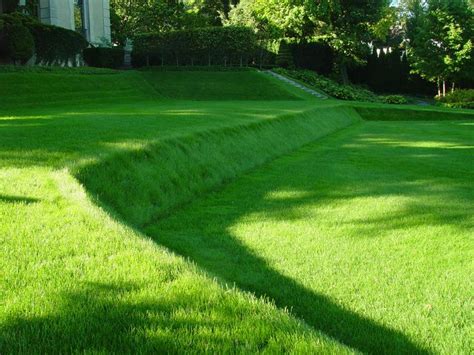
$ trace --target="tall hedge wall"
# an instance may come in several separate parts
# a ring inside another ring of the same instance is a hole
[[[7,48],[14,48],[18,47],[14,41],[25,41],[23,40],[17,40],[15,36],[8,32],[8,28],[16,28],[18,33],[18,28],[22,27],[32,35],[34,42],[33,50],[36,56],[36,64],[51,65],[73,65],[77,64],[78,56],[82,54],[83,49],[89,45],[82,35],[74,31],[68,30],[60,27],[44,24],[32,17],[17,13],[0,15],[0,22],[4,23],[3,27],[6,29],[0,33],[0,38],[3,42],[3,46]],[[9,51],[2,51],[2,54],[10,57],[10,59],[15,59],[15,55]]]
[[[256,53],[257,41],[255,34],[251,29],[244,27],[209,27],[163,33],[142,34],[135,37],[134,42],[133,62],[134,66],[157,65],[174,65],[178,66],[185,65],[222,65],[226,66],[235,65],[241,66],[248,65]]]

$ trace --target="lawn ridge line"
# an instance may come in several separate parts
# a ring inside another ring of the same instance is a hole
[[[154,220],[168,215],[173,211],[197,198],[222,186],[282,155],[288,154],[323,137],[346,128],[361,120],[356,111],[350,106],[341,104],[322,108],[313,108],[300,113],[282,115],[272,119],[216,129],[211,129],[183,136],[154,141],[143,147],[123,152],[114,153],[100,160],[87,161],[71,166],[69,171],[86,189],[94,201],[105,209],[126,218],[133,226],[142,226]]]

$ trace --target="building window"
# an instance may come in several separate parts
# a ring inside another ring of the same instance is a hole
[[[83,35],[85,35],[84,17],[84,13],[83,0],[74,0],[74,14],[75,30]]]

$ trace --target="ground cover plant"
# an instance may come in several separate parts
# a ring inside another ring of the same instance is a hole
[[[201,73],[187,77],[169,73],[55,70],[38,72],[7,70],[0,74],[0,279],[0,353],[36,352],[294,352],[298,353],[463,352],[470,350],[469,317],[470,232],[472,225],[472,115],[462,110],[454,121],[366,122],[361,119],[363,105],[353,108],[332,100],[320,101],[257,72]],[[390,113],[406,120],[415,115],[415,106]],[[373,117],[395,107],[378,104],[370,107]],[[428,119],[458,111],[424,110]],[[210,95],[196,78],[212,82]],[[174,193],[162,199],[163,185]],[[172,210],[168,215],[162,209],[167,200]],[[290,155],[268,163],[281,153]],[[182,189],[194,182],[197,189]]]
[[[333,80],[318,74],[313,71],[300,69],[292,69],[276,68],[274,71],[282,75],[284,75],[297,80],[317,90],[321,90],[332,97],[342,100],[347,100],[369,102],[383,102],[383,99],[378,97],[376,94],[359,86],[347,84],[341,84]]]

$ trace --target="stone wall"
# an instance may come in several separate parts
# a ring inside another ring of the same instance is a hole
[[[40,0],[39,5],[39,14],[40,20],[44,23],[59,26],[68,29],[73,30],[75,29],[74,18],[74,0]]]
[[[84,35],[91,44],[98,46],[109,46],[111,42],[110,15],[110,9],[109,0],[82,0],[83,14],[83,25]],[[74,0],[40,0],[39,5],[39,14],[40,20],[44,23],[58,26],[72,30],[75,30],[74,15],[75,4]]]

